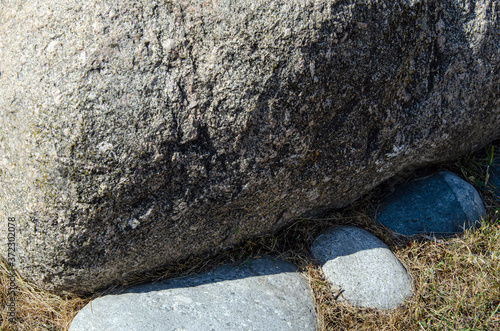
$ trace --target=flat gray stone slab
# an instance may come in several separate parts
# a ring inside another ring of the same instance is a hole
[[[354,306],[387,309],[398,308],[413,291],[412,282],[404,267],[385,244],[379,239],[369,232],[359,228],[350,226],[342,226],[334,228],[328,232],[320,235],[314,242],[311,248],[314,257],[320,261],[323,272],[330,283],[343,290],[342,297]]]
[[[432,234],[438,236],[446,236],[461,233],[465,229],[472,227],[485,215],[485,209],[481,198],[473,186],[451,172],[442,171],[430,177],[404,184],[393,193],[387,196],[377,214],[376,219],[388,228],[398,233],[409,236],[417,234]]]
[[[232,266],[224,266],[207,273],[183,278],[172,279],[159,283],[152,283],[133,287],[120,294],[104,296],[93,301],[82,309],[71,323],[69,331],[110,330],[116,331],[123,330],[200,330],[315,330],[317,326],[310,290],[306,281],[299,273],[295,272],[296,268],[287,262],[273,260],[269,258],[251,260],[238,267]]]

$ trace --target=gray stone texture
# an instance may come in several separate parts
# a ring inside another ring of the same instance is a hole
[[[76,316],[70,326],[69,331],[111,330],[115,331],[183,330],[187,331],[224,330],[295,330],[299,331],[308,330],[314,331],[317,327],[310,290],[306,280],[289,263],[264,258],[245,262],[241,267],[224,266],[208,273],[133,287],[120,294],[103,296],[84,307]]]
[[[352,226],[340,226],[318,236],[311,247],[312,255],[320,261],[325,278],[335,287],[342,291],[338,299],[344,299],[354,306],[382,309],[393,309],[401,305],[407,297],[411,296],[413,292],[412,280],[403,266],[386,245],[379,239],[368,231]]]
[[[17,265],[19,273],[50,291],[92,292],[101,287],[133,279],[138,275],[195,255],[210,256],[250,237],[277,230],[304,213],[345,206],[400,171],[458,157],[500,137],[500,62],[499,7],[495,1],[447,1],[208,0],[42,0],[38,1],[0,0],[0,232],[6,234],[7,217],[16,217]],[[6,255],[6,235],[1,235],[0,253]]]
[[[386,197],[376,215],[376,220],[397,233],[409,236],[417,234],[430,234],[438,236],[446,236],[461,233],[465,229],[475,226],[486,213],[482,199],[474,187],[453,173],[445,171],[441,171],[433,176],[407,183],[401,186],[394,192]]]

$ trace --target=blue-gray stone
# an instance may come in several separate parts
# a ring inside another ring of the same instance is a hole
[[[315,330],[317,326],[310,290],[306,281],[299,273],[295,272],[296,268],[287,262],[266,258],[250,260],[239,266],[224,266],[207,273],[137,286],[119,294],[104,296],[94,300],[80,311],[71,323],[69,331],[111,330],[115,331],[166,330],[278,330]]]
[[[404,267],[385,244],[372,234],[360,228],[349,226],[334,227],[328,232],[320,235],[314,242],[311,248],[314,257],[320,261],[324,275],[330,283],[343,291],[339,299],[344,299],[353,305],[363,307],[369,307],[381,309],[389,309],[396,308],[402,304],[406,298],[412,294],[413,290],[412,282]]]
[[[473,186],[451,172],[442,171],[430,177],[404,184],[394,192],[386,197],[376,217],[377,221],[381,223],[391,230],[401,234],[409,236],[417,234],[429,234],[439,236],[446,236],[460,233],[465,229],[472,227],[485,215],[485,209],[481,198]]]
[[[497,200],[500,200],[500,159],[496,160],[495,159],[495,163],[490,167],[489,175],[490,173],[489,182],[490,186],[493,190],[494,193]]]

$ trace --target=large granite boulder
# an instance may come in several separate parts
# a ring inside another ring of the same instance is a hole
[[[34,2],[15,0],[0,3],[0,184],[1,254],[7,255],[7,218],[16,218],[16,266],[21,274],[51,291],[91,292],[101,287],[120,282],[193,255],[208,256],[252,236],[279,229],[298,216],[347,205],[398,172],[458,157],[500,136],[500,60],[499,7],[495,1],[410,1],[212,0],[121,0],[111,1],[42,0]]]

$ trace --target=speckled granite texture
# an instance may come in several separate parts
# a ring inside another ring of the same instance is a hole
[[[326,209],[345,206],[400,171],[455,158],[500,136],[500,62],[499,5],[490,1],[381,1],[241,0],[110,1],[42,0],[36,2],[0,0],[0,231],[5,234],[8,216],[16,219],[17,270],[49,291],[89,293],[194,255],[208,256],[253,236],[276,230],[307,211],[312,216]],[[0,236],[0,253],[6,255],[6,235]]]

